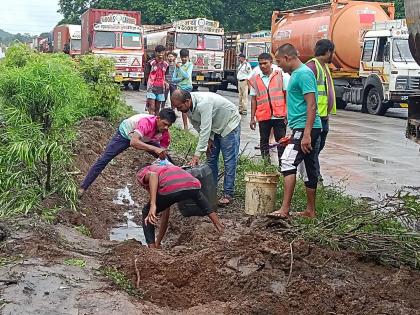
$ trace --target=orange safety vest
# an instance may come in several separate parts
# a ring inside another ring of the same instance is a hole
[[[258,121],[262,121],[269,120],[273,117],[285,117],[287,113],[286,108],[286,104],[285,95],[283,89],[283,79],[281,71],[274,70],[270,78],[268,89],[265,85],[261,77],[257,74],[248,80],[250,84],[256,92],[255,98],[256,96],[257,106],[255,116]]]

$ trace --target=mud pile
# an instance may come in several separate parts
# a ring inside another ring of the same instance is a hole
[[[270,219],[247,217],[238,202],[218,213],[227,229],[223,235],[218,235],[208,218],[183,218],[176,209],[172,210],[169,229],[162,250],[150,250],[136,241],[114,242],[109,241],[110,230],[125,220],[124,214],[130,211],[134,216],[134,221],[139,223],[141,209],[147,197],[134,180],[138,169],[154,160],[152,156],[130,149],[112,161],[80,201],[79,212],[62,210],[55,225],[48,225],[33,217],[23,217],[8,223],[10,234],[0,245],[0,263],[5,260],[4,267],[0,267],[0,279],[15,279],[16,283],[0,283],[0,310],[7,314],[32,314],[36,313],[69,314],[265,314],[420,314],[420,273],[406,268],[388,268],[364,260],[363,256],[350,252],[336,252],[299,240],[285,240],[273,229]],[[76,167],[81,171],[76,177],[80,181],[103,150],[116,128],[101,119],[90,119],[81,123],[79,140],[75,148]],[[133,298],[103,277],[100,269],[114,266],[125,274],[134,286],[138,286],[139,295]],[[126,187],[131,194],[132,202],[129,198],[116,203],[118,190]],[[66,265],[65,261],[72,258],[81,259],[87,263],[83,268]],[[84,236],[75,229],[82,224],[90,230],[92,237]]]

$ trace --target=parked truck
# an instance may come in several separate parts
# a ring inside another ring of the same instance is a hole
[[[224,44],[225,48],[224,55],[224,70],[223,81],[220,89],[226,90],[229,84],[237,86],[237,81],[236,76],[238,65],[238,55],[243,53],[253,69],[258,65],[258,56],[262,53],[269,53],[271,50],[271,35],[270,31],[258,31],[258,32],[242,34],[238,32],[230,32],[225,34],[224,39]]]
[[[409,38],[408,40],[411,53],[415,61],[420,65],[420,0],[404,0],[407,23],[409,34]],[[408,117],[406,133],[407,138],[416,142],[420,145],[420,93],[410,96],[408,100]]]
[[[124,83],[126,87],[130,82],[134,90],[138,90],[141,82],[144,76],[143,63],[144,48],[143,43],[143,29],[141,25],[141,12],[131,11],[100,9],[90,9],[81,15],[82,27],[82,37],[81,54],[92,53],[96,55],[114,59],[115,63],[115,69],[114,78],[116,82]]]
[[[301,61],[305,62],[312,58],[315,44],[319,39],[328,38],[335,43],[336,49],[331,68],[334,79],[338,108],[345,108],[348,103],[362,104],[362,112],[383,116],[389,107],[407,107],[408,96],[419,93],[420,69],[412,57],[408,45],[408,32],[404,20],[394,20],[394,5],[390,3],[338,0],[334,0],[330,3],[312,6],[283,12],[274,11],[272,18],[272,52],[276,51],[278,47],[285,43],[291,43],[298,49]]]
[[[63,24],[64,25],[59,25],[54,28],[53,33],[53,52],[63,52],[73,57],[80,55],[81,51],[81,26],[77,25]]]
[[[192,77],[194,90],[199,86],[207,86],[211,92],[216,92],[222,83],[224,62],[224,48],[223,41],[224,29],[219,27],[219,22],[205,19],[206,18],[197,18],[195,19],[182,20],[163,25],[150,25],[145,27],[145,47],[149,59],[153,57],[154,50],[157,45],[162,45],[166,47],[167,51],[173,51],[177,53],[179,59],[179,53],[182,48],[188,49],[190,54],[190,59],[193,64],[193,72]]]

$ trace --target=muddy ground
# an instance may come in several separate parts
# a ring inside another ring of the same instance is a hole
[[[420,314],[420,273],[404,267],[398,268],[384,267],[368,261],[361,254],[349,252],[336,252],[299,240],[292,242],[282,239],[270,220],[263,218],[251,218],[244,214],[239,203],[219,212],[226,229],[224,235],[217,235],[208,218],[183,218],[173,210],[167,239],[162,250],[151,250],[134,240],[121,242],[109,241],[111,229],[128,221],[123,214],[129,212],[134,215],[133,221],[139,223],[141,208],[145,201],[145,193],[135,184],[135,172],[154,158],[130,149],[112,162],[80,201],[78,212],[63,209],[54,224],[48,224],[34,216],[17,218],[5,222],[10,235],[0,244],[0,313],[6,314],[248,314]],[[80,138],[75,150],[76,165],[80,172],[77,176],[79,182],[101,152],[114,131],[113,127],[100,118],[84,121],[80,128]],[[133,287],[139,287],[131,296],[105,277],[102,270],[109,266],[125,273]],[[116,201],[118,190],[127,187],[133,200]],[[83,225],[90,231],[91,237],[82,234],[76,227]],[[84,262],[83,266],[69,264],[69,258]]]

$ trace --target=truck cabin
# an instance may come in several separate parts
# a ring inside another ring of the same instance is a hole
[[[221,35],[208,34],[186,33],[182,33],[180,32],[175,35],[176,37],[174,41],[175,45],[174,46],[175,49],[182,49],[184,48],[192,50],[200,50],[219,51],[223,51],[223,39]]]
[[[98,30],[93,32],[93,43],[92,48],[97,49],[118,49],[137,50],[142,48],[142,34],[139,32],[126,32],[108,31]]]

